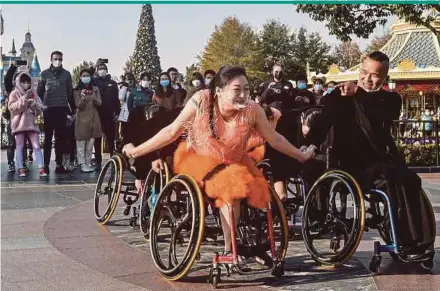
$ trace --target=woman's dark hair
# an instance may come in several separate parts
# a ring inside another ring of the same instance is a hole
[[[168,97],[172,95],[174,91],[173,87],[171,85],[171,80],[170,75],[166,72],[162,72],[159,76],[158,81],[156,85],[155,92],[156,95],[161,98]],[[160,83],[160,78],[164,75],[168,77],[168,80],[170,80],[170,84],[167,88],[167,89],[166,93],[163,87]]]
[[[266,104],[261,104],[261,106],[263,109],[267,118],[269,121],[273,119],[274,118],[274,114],[271,108]]]
[[[314,124],[321,114],[322,110],[323,109],[317,108],[311,108],[303,113],[301,117],[301,123],[306,125],[311,128],[313,124]]]
[[[205,79],[207,75],[210,74],[214,76],[216,75],[216,72],[213,70],[206,70],[204,73],[204,77]]]
[[[194,87],[192,83],[193,80],[199,80],[203,86],[204,82],[204,79],[201,73],[197,72],[193,72],[191,78],[190,86],[193,87]]]
[[[215,94],[215,90],[218,86],[218,88],[223,88],[228,85],[230,81],[237,77],[242,76],[246,77],[248,79],[245,69],[241,67],[237,66],[222,66],[218,72],[215,77],[214,82],[211,82],[209,100],[209,118],[210,128],[213,135],[216,139],[219,139],[218,135],[215,132],[214,116]]]
[[[27,74],[21,74],[19,78],[19,82],[23,82],[27,81],[27,82],[31,83],[31,77]]]
[[[151,75],[147,72],[142,72],[140,75],[140,80],[143,80],[146,76],[148,80],[151,80]]]

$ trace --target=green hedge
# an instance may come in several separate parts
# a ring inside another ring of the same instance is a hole
[[[438,145],[433,144],[421,145],[415,145],[399,144],[398,148],[405,158],[405,161],[408,166],[436,166],[436,157]]]

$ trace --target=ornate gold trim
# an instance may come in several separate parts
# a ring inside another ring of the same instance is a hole
[[[403,60],[398,64],[397,68],[403,71],[411,71],[415,69],[416,67],[416,63],[412,60],[408,58]]]

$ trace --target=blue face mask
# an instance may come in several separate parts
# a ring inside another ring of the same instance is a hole
[[[298,86],[297,84],[298,89],[302,90],[307,88],[307,84],[304,82],[298,82]]]
[[[170,82],[169,80],[161,80],[160,82],[161,86],[165,87],[169,86]]]
[[[316,91],[318,91],[322,90],[322,85],[320,84],[315,84],[315,86],[314,87]]]
[[[326,91],[329,95],[330,92],[331,94],[332,90],[333,92],[335,88],[334,87],[330,87],[329,88],[328,87]]]
[[[91,77],[81,77],[81,79],[82,83],[87,84],[89,84],[91,81]]]

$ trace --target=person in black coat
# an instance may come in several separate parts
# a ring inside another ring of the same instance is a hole
[[[328,99],[320,117],[314,124],[308,134],[309,142],[316,145],[322,143],[330,128],[333,127],[334,131],[332,154],[339,162],[339,168],[351,174],[359,183],[364,191],[374,188],[378,179],[385,182],[388,187],[382,190],[386,191],[391,201],[398,239],[403,251],[418,254],[423,253],[433,246],[435,236],[432,231],[433,218],[429,217],[426,201],[422,199],[421,190],[421,179],[413,172],[406,167],[404,160],[398,152],[391,133],[391,128],[394,120],[399,118],[402,100],[398,93],[385,91],[381,87],[388,74],[389,66],[389,58],[381,52],[373,52],[365,58],[361,65],[358,84],[346,83],[337,86],[338,88],[328,95]]]
[[[111,156],[115,149],[116,122],[117,122],[121,109],[121,105],[119,99],[119,88],[117,83],[112,79],[110,74],[108,74],[108,69],[106,65],[98,60],[96,65],[97,73],[97,77],[94,78],[94,85],[99,88],[101,97],[102,103],[98,110],[101,121],[101,124],[105,138],[109,147],[109,152]],[[102,137],[100,138],[96,138],[94,146],[95,150],[96,169],[100,171],[102,160],[102,155],[101,151],[102,143]]]

